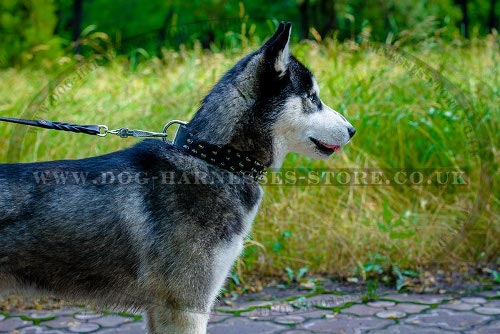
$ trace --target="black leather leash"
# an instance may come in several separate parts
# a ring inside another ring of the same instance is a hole
[[[58,122],[54,122],[46,120],[30,120],[4,117],[0,117],[0,121],[39,127],[47,129],[52,129],[72,132],[81,133],[92,135],[99,135],[101,132],[101,126],[97,125],[79,125],[67,123]]]
[[[59,130],[78,133],[82,133],[90,135],[95,135],[103,137],[109,134],[117,135],[123,138],[132,137],[140,137],[144,138],[149,137],[160,137],[165,138],[167,137],[166,130],[161,133],[134,129],[130,130],[127,128],[121,128],[110,131],[106,125],[82,125],[67,123],[44,120],[29,120],[16,118],[0,117],[0,121],[32,126],[48,129]]]
[[[215,145],[200,141],[195,141],[193,133],[189,132],[185,122],[175,120],[166,124],[161,133],[135,129],[121,128],[110,131],[106,125],[82,125],[44,120],[29,120],[16,118],[0,117],[0,121],[13,123],[49,129],[59,130],[98,136],[104,137],[108,134],[118,135],[122,138],[133,137],[147,138],[148,137],[160,137],[166,140],[168,127],[174,124],[180,124],[173,141],[172,144],[193,156],[226,170],[239,175],[250,177],[257,181],[262,179],[267,174],[264,164],[247,153],[233,148],[229,146]]]

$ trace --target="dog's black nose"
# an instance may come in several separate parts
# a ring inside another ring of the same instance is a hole
[[[353,127],[351,126],[349,127],[348,128],[348,133],[351,139],[355,134],[356,132],[356,129]]]

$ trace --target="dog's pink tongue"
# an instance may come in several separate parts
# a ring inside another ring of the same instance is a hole
[[[341,146],[337,145],[332,145],[324,143],[321,144],[326,147],[335,151],[336,152],[341,150]]]

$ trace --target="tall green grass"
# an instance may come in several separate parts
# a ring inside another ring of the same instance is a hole
[[[269,275],[282,274],[284,268],[308,267],[311,272],[348,275],[377,253],[404,267],[444,266],[470,262],[499,262],[500,245],[498,167],[499,66],[498,42],[491,38],[471,42],[463,45],[431,43],[404,50],[436,69],[462,92],[474,109],[464,108],[448,98],[457,92],[431,85],[412,70],[393,61],[375,47],[326,40],[321,43],[305,42],[292,46],[293,53],[311,68],[318,80],[323,101],[347,117],[357,129],[357,134],[342,153],[327,161],[314,161],[296,154],[290,154],[284,164],[285,168],[428,168],[455,167],[466,171],[468,185],[456,187],[391,186],[265,186],[266,193],[243,258],[238,267],[241,272]],[[47,111],[23,116],[79,123],[106,124],[113,128],[122,126],[160,131],[165,122],[172,119],[189,120],[198,108],[199,102],[223,73],[252,47],[213,54],[197,48],[191,51],[165,51],[162,59],[152,58],[141,62],[131,71],[128,60],[118,58],[89,72],[49,104]],[[52,131],[30,129],[18,147],[21,162],[81,158],[109,152],[135,144],[136,139],[102,138]],[[0,115],[20,117],[35,97],[68,64],[50,73],[34,69],[8,69],[0,72]],[[467,224],[480,190],[480,167],[486,163],[491,178],[488,201],[479,219]],[[13,132],[17,127],[0,123],[0,161],[6,162]]]

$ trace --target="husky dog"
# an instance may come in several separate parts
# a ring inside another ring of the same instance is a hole
[[[105,155],[86,159],[0,165],[0,293],[27,293],[35,291],[76,301],[91,302],[100,307],[143,308],[147,312],[149,333],[205,334],[210,310],[234,262],[242,250],[244,238],[249,232],[262,196],[262,188],[252,175],[255,171],[233,173],[222,160],[214,163],[188,148],[159,140],[145,140],[130,148]],[[200,109],[185,127],[189,135],[187,143],[201,143],[197,147],[215,147],[212,154],[233,150],[258,166],[279,168],[288,152],[297,152],[323,160],[342,148],[355,133],[353,126],[341,115],[323,103],[319,96],[319,87],[310,71],[289,53],[290,24],[281,23],[275,33],[261,48],[245,57],[227,72],[203,100]],[[232,182],[173,182],[164,175],[184,176],[190,179],[198,174],[231,176]],[[60,175],[81,175],[83,179],[61,182]],[[127,174],[128,179],[120,182],[109,181]]]

